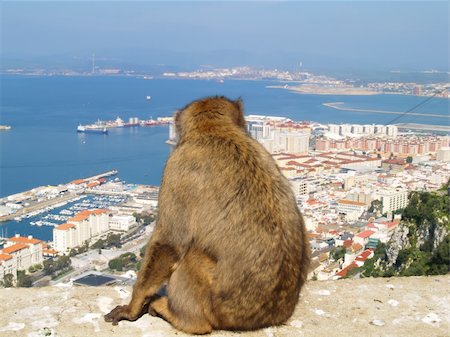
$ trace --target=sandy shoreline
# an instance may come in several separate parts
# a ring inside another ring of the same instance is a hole
[[[267,88],[288,90],[300,94],[328,95],[354,95],[352,96],[361,95],[377,95],[382,93],[364,88],[359,88],[341,87],[329,88],[317,85],[311,85],[289,86],[286,85],[282,86],[274,85],[276,86],[267,86]]]

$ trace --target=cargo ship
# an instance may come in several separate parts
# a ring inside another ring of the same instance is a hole
[[[7,131],[11,129],[11,126],[7,125],[0,125],[0,131]]]
[[[104,127],[99,127],[94,125],[90,125],[82,126],[84,125],[79,125],[77,128],[77,132],[82,133],[92,133],[103,134],[107,134],[108,132],[108,130]]]

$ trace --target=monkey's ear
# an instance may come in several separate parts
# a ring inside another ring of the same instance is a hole
[[[243,114],[244,108],[242,97],[240,97],[235,101],[234,102],[234,103],[241,113]]]
[[[237,109],[237,113],[236,120],[237,125],[244,129],[245,131],[246,127],[246,123],[244,117],[244,110],[243,101],[241,97],[240,97],[235,101],[233,102]]]

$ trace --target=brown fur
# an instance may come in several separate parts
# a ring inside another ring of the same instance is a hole
[[[215,329],[250,330],[283,323],[291,316],[298,300],[299,292],[306,280],[310,257],[304,224],[288,182],[282,175],[271,157],[262,146],[246,133],[241,101],[234,102],[222,97],[213,97],[193,102],[178,113],[175,119],[180,140],[168,160],[164,171],[159,200],[159,216],[137,279],[130,304],[116,307],[104,319],[115,324],[122,319],[135,320],[145,312],[161,316],[177,328],[186,332],[198,334],[208,333]],[[159,297],[154,294],[167,282],[168,295]]]

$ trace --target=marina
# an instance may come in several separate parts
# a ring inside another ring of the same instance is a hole
[[[100,190],[98,194],[86,193],[79,193],[76,197],[66,201],[53,204],[53,205],[37,209],[22,215],[17,215],[13,218],[0,224],[1,229],[4,237],[11,236],[16,234],[25,235],[31,235],[45,241],[52,241],[53,228],[66,222],[78,213],[85,210],[100,209],[108,209],[111,207],[121,205],[129,200],[129,195],[125,192],[112,195],[107,192],[104,194]],[[117,178],[110,182],[117,183],[122,183]],[[134,185],[125,185],[125,188],[133,188]]]
[[[43,186],[5,197],[0,199],[0,205],[10,209],[9,213],[0,216],[0,222],[8,221],[12,220],[16,221],[20,221],[26,218],[31,218],[43,213],[62,207],[71,202],[75,202],[85,197],[83,189],[77,187],[77,185],[87,185],[92,182],[97,181],[105,182],[108,177],[114,176],[118,173],[115,169],[107,172],[97,175],[82,179],[75,180],[63,185],[45,187]]]

